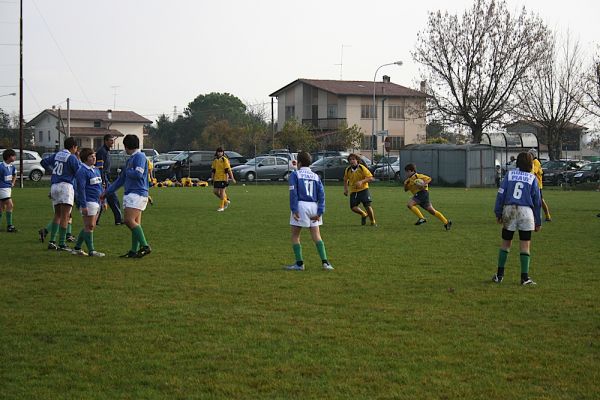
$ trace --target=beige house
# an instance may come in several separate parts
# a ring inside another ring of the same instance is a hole
[[[122,142],[123,137],[128,134],[133,134],[138,136],[140,140],[140,148],[143,148],[144,136],[144,127],[153,122],[132,111],[70,110],[70,129],[68,129],[67,110],[47,109],[28,122],[27,126],[32,127],[34,131],[34,146],[42,147],[49,151],[60,149],[68,130],[71,136],[75,138],[79,147],[89,147],[97,150],[102,144],[104,135],[109,133],[115,136],[115,149],[124,149]]]
[[[425,108],[427,95],[423,92],[392,83],[388,76],[384,76],[382,82],[329,80],[297,79],[269,95],[278,99],[278,128],[282,128],[288,119],[295,118],[309,126],[318,135],[336,131],[344,122],[347,126],[358,125],[365,134],[360,151],[370,151],[373,147],[377,153],[383,153],[385,140],[390,150],[397,150],[408,144],[425,142],[426,123]],[[376,109],[373,108],[373,95],[375,91]],[[375,136],[373,136],[373,122],[375,122]]]

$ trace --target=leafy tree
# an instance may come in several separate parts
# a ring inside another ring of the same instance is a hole
[[[414,59],[425,67],[422,79],[428,82],[427,92],[431,95],[433,110],[439,119],[452,124],[460,124],[470,128],[473,142],[479,143],[485,127],[500,120],[513,106],[512,95],[517,84],[522,80],[533,63],[544,55],[547,49],[548,30],[539,17],[528,14],[524,8],[516,16],[509,12],[505,0],[475,0],[472,8],[464,12],[461,17],[440,11],[430,13],[426,29],[418,34],[416,47],[412,54]]]
[[[349,128],[345,122],[338,130],[323,137],[319,142],[320,148],[331,150],[350,149],[355,149],[360,148],[361,140],[365,133],[362,130],[362,128],[355,124]]]
[[[296,151],[301,150],[310,152],[317,148],[317,142],[314,136],[305,125],[302,125],[297,119],[293,118],[286,121],[282,131],[277,135],[277,141],[280,146],[288,149],[291,151]]]

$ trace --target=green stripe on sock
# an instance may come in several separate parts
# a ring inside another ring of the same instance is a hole
[[[57,233],[59,230],[59,224],[52,222],[50,224],[50,229],[48,229],[50,233],[50,241],[55,242],[56,240]]]
[[[139,225],[132,230],[132,231],[137,237],[138,243],[139,241],[140,246],[147,246],[148,244],[145,237],[143,229],[141,226],[142,225]]]
[[[530,254],[526,253],[522,253],[520,254],[521,272],[523,274],[528,274],[530,265]]]
[[[84,232],[84,239],[89,252],[94,251],[93,236],[93,232]]]
[[[498,261],[498,268],[504,268],[507,261],[508,256],[509,252],[508,250],[501,249],[499,250]]]
[[[320,257],[321,257],[321,260],[327,260],[327,255],[324,243],[321,239],[320,241],[316,242],[316,247]]]

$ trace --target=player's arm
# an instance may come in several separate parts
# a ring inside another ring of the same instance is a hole
[[[298,179],[297,175],[294,171],[290,176],[289,181],[289,190],[290,194],[289,198],[290,204],[290,209],[292,213],[297,214],[298,212]]]
[[[495,204],[494,211],[498,223],[502,223],[502,215],[505,198],[506,194],[506,190],[508,185],[508,180],[506,176],[501,184],[500,188],[498,188],[498,191]]]
[[[77,194],[76,198],[80,209],[85,209],[87,202],[85,189],[87,181],[86,173],[83,167],[76,173],[75,180],[76,178],[76,188]],[[87,212],[84,213],[87,215]]]
[[[125,173],[127,178],[134,179],[144,178],[147,173],[146,169],[147,165],[147,160],[142,153],[137,153],[134,159],[131,160],[131,166],[126,169]]]
[[[12,187],[14,187],[16,183],[17,176],[16,172],[16,168],[13,167],[12,176]]]
[[[421,179],[428,185],[432,180],[432,178],[424,174],[418,174],[417,177]]]
[[[542,223],[541,216],[541,211],[542,207],[541,196],[538,184],[536,179],[534,179],[531,188],[531,196],[533,203],[533,211],[535,223],[535,231],[539,231]]]
[[[344,195],[347,196],[348,194],[348,187],[349,183],[348,169],[345,170],[343,181],[344,179]]]
[[[314,220],[319,220],[322,215],[324,214],[325,208],[325,193],[323,184],[320,180],[315,182],[315,184],[317,187],[317,206],[318,204],[317,213],[317,217],[319,217]]]

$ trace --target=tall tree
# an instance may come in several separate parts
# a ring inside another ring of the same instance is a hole
[[[413,58],[424,67],[423,79],[428,82],[427,92],[432,96],[432,103],[437,119],[453,124],[461,124],[470,128],[473,142],[479,143],[484,129],[491,124],[500,121],[504,115],[512,109],[511,97],[516,86],[534,62],[547,51],[548,30],[540,18],[526,12],[525,8],[515,15],[508,11],[506,2],[502,0],[475,0],[473,6],[460,17],[442,11],[430,12],[426,29],[418,34],[416,47],[412,54]]]
[[[331,150],[350,149],[356,149],[360,148],[361,140],[365,134],[362,130],[362,128],[355,124],[349,127],[344,122],[337,131],[325,136],[321,139],[319,141],[320,148]]]
[[[555,34],[551,38],[549,50],[543,58],[538,59],[529,72],[526,79],[520,81],[518,90],[515,91],[518,102],[515,110],[520,117],[526,120],[535,122],[542,126],[545,132],[545,141],[548,146],[549,156],[551,160],[560,159],[563,140],[569,129],[575,124],[579,123],[583,115],[581,106],[584,95],[585,82],[582,78],[582,54],[578,42],[572,42],[568,35],[563,44],[559,44]]]
[[[301,150],[310,152],[317,148],[317,143],[314,136],[305,125],[302,125],[297,119],[293,118],[286,121],[282,131],[278,134],[277,139],[278,144],[285,148],[289,149],[291,151],[297,151]]]
[[[589,67],[584,72],[584,78],[585,84],[583,102],[582,104],[589,113],[597,117],[600,117],[600,45]]]

